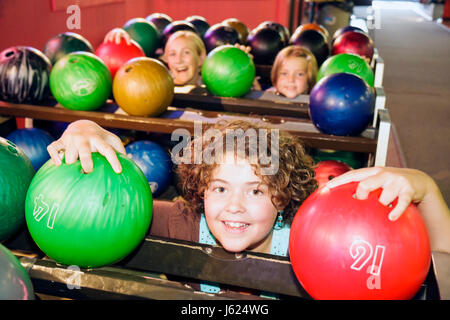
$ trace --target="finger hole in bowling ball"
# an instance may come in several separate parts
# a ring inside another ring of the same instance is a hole
[[[78,61],[78,59],[77,58],[73,58],[68,61],[71,63],[77,63]]]
[[[15,51],[9,51],[5,53],[5,57],[8,58],[14,55],[15,53]]]
[[[16,146],[13,142],[12,142],[8,140],[6,140],[8,145],[14,148],[15,150]]]
[[[10,145],[11,146],[8,146],[9,151],[15,154],[17,154],[18,153],[16,148],[14,146]]]
[[[128,67],[125,71],[127,73],[131,71],[132,69],[132,67]]]
[[[328,175],[328,180],[331,180],[335,178],[335,176],[331,175],[329,177]]]

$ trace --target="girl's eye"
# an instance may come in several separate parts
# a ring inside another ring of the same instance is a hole
[[[251,194],[256,196],[258,195],[262,195],[263,193],[261,190],[257,189],[252,189],[251,192]]]
[[[282,76],[286,76],[289,74],[286,72],[281,72],[280,75]]]
[[[302,72],[298,73],[297,74],[298,77],[302,77],[306,74]]]
[[[213,190],[214,192],[221,193],[225,192],[225,188],[223,187],[215,187]]]

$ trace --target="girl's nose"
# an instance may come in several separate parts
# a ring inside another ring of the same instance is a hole
[[[296,74],[293,73],[289,74],[289,75],[288,79],[290,83],[296,82],[295,81],[295,75]]]
[[[182,54],[178,53],[175,58],[176,63],[181,63],[183,61],[182,56]]]
[[[243,213],[245,210],[245,205],[242,192],[236,192],[229,196],[229,198],[226,206],[226,210],[231,213]]]

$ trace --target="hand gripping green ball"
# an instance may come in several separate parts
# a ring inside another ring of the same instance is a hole
[[[26,201],[26,220],[29,231],[33,239],[42,251],[57,262],[66,265],[75,265],[81,268],[91,268],[105,266],[121,260],[134,250],[143,239],[149,227],[152,216],[152,196],[149,185],[143,173],[133,161],[125,156],[117,154],[122,167],[120,175],[115,173],[106,158],[98,153],[92,153],[94,171],[88,174],[84,173],[79,160],[71,165],[64,162],[59,166],[54,165],[51,160],[42,166],[33,179],[28,191]]]

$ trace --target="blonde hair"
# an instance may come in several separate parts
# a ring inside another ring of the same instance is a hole
[[[290,57],[296,57],[305,59],[307,63],[308,92],[310,91],[315,84],[318,71],[317,61],[315,57],[312,52],[308,49],[304,47],[297,45],[292,45],[284,48],[277,54],[276,58],[272,67],[271,73],[271,77],[272,85],[275,86],[278,80],[279,72],[280,69],[284,60]]]
[[[167,41],[165,47],[172,41],[179,38],[183,38],[192,42],[197,53],[199,57],[206,56],[206,49],[202,39],[194,32],[186,30],[180,30],[182,31],[177,31],[170,36]],[[166,51],[164,47],[164,52],[162,57],[165,62],[166,60]]]

